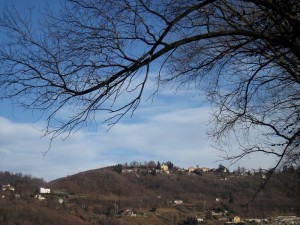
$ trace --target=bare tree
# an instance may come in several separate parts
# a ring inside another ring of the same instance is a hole
[[[94,119],[96,111],[106,111],[110,113],[109,122],[114,125],[124,114],[135,111],[140,102],[151,71],[155,72],[158,88],[162,82],[174,82],[180,88],[185,85],[194,85],[201,90],[206,90],[214,111],[212,119],[215,123],[211,135],[220,143],[228,137],[237,137],[241,146],[241,154],[227,157],[234,161],[254,152],[260,152],[278,157],[278,163],[273,170],[282,162],[299,162],[300,122],[300,64],[300,4],[298,0],[154,0],[68,0],[63,4],[60,13],[46,12],[47,19],[38,26],[11,9],[5,11],[0,21],[2,31],[8,34],[0,49],[0,64],[1,97],[13,99],[26,108],[39,109],[48,115],[48,124],[44,133],[55,136],[77,129]],[[59,111],[70,110],[68,117],[60,119]],[[128,102],[118,101],[124,94]]]

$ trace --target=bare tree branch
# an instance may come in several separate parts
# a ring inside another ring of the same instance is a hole
[[[1,98],[10,98],[28,109],[39,109],[48,116],[45,134],[50,134],[53,138],[64,133],[68,134],[94,120],[97,112],[104,111],[109,112],[109,118],[105,120],[111,125],[117,123],[125,114],[135,112],[142,99],[151,71],[157,71],[157,83],[159,88],[161,82],[174,82],[175,86],[194,85],[206,92],[213,108],[212,120],[214,125],[211,135],[220,146],[227,137],[237,137],[237,142],[242,146],[241,153],[236,156],[228,156],[229,160],[236,161],[250,154],[259,152],[278,157],[278,163],[271,169],[271,173],[281,164],[299,161],[300,127],[300,3],[295,0],[264,0],[260,1],[252,0],[229,1],[221,0],[185,1],[179,0],[122,0],[118,1],[108,0],[69,0],[64,3],[61,13],[45,12],[46,20],[37,27],[13,9],[7,9],[0,19],[1,32],[8,35],[2,41],[0,51],[0,76]],[[62,119],[58,114],[64,110],[70,110],[68,116]],[[120,100],[121,96],[126,96],[127,103]],[[252,135],[254,131],[259,134],[257,139]]]

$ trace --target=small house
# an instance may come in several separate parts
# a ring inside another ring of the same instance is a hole
[[[19,194],[15,194],[15,199],[21,199],[21,195]]]
[[[168,171],[169,170],[168,165],[167,165],[163,163],[162,165],[161,163],[161,170],[164,171]]]
[[[41,187],[40,190],[40,194],[50,194],[50,189]]]
[[[240,217],[236,216],[233,218],[233,222],[235,223],[239,223],[241,221]]]
[[[35,199],[36,198],[39,200],[45,200],[45,197],[41,195],[35,195]]]
[[[2,185],[2,191],[15,191],[15,188],[9,184],[5,185]]]
[[[196,169],[195,167],[189,167],[188,170],[189,173],[193,173]]]
[[[205,167],[203,167],[199,169],[203,172],[208,172],[209,170],[209,168]]]
[[[132,210],[128,209],[124,211],[123,211],[122,215],[127,216],[135,217],[136,215]]]
[[[184,203],[183,202],[182,200],[174,200],[174,202],[172,202],[176,205],[180,205]]]
[[[204,222],[204,219],[202,218],[197,217],[196,219],[198,223],[200,223]]]
[[[211,214],[213,217],[219,217],[223,216],[223,212],[216,212],[212,211]]]

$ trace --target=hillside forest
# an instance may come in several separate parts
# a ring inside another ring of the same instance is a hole
[[[165,171],[157,168],[157,164],[122,164],[83,172],[48,182],[41,179],[19,173],[0,172],[0,182],[2,186],[0,204],[0,224],[6,225],[25,224],[61,224],[65,225],[72,224],[101,224],[105,225],[154,224],[160,225],[177,224],[194,224],[183,222],[196,218],[202,218],[209,224],[225,224],[220,221],[220,215],[229,218],[236,216],[243,218],[269,218],[282,215],[300,215],[300,192],[299,188],[300,174],[300,168],[286,167],[275,173],[262,190],[261,186],[266,181],[264,171],[252,172],[242,169],[231,172],[221,165],[216,169],[207,170],[203,172],[201,168],[197,168],[186,170],[180,169],[169,162],[170,170]],[[50,193],[44,194],[39,193],[40,187],[49,188]],[[4,190],[9,185],[14,190]]]

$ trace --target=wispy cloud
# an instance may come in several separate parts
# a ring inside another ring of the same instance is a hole
[[[143,102],[131,118],[129,114],[108,131],[108,127],[102,124],[103,114],[97,115],[96,119],[99,123],[94,126],[98,129],[93,129],[89,127],[79,130],[64,141],[59,138],[55,139],[49,152],[45,155],[42,153],[48,150],[49,144],[49,137],[41,138],[42,134],[39,130],[43,128],[43,122],[28,123],[28,118],[22,123],[11,118],[0,117],[0,170],[24,173],[39,177],[44,177],[47,181],[86,170],[122,163],[136,161],[142,162],[151,160],[163,162],[170,161],[176,165],[185,168],[191,165],[214,167],[221,163],[225,165],[229,162],[217,162],[221,153],[212,147],[212,142],[208,138],[206,134],[208,127],[210,108],[195,96],[187,95],[183,90],[175,95],[169,91],[162,91],[157,94],[153,103],[149,101]],[[263,156],[252,160],[246,159],[236,164],[250,168],[267,167],[273,163]],[[238,149],[233,145],[232,155]],[[145,92],[150,94],[153,89]]]
[[[188,107],[184,109],[176,109],[170,106],[169,110],[165,109],[163,113],[156,110],[161,108],[154,105],[152,111],[148,109],[147,117],[142,120],[127,120],[116,125],[109,131],[103,126],[98,126],[98,131],[93,132],[83,129],[73,134],[67,139],[63,141],[59,139],[54,140],[52,147],[45,157],[42,152],[48,150],[49,138],[40,138],[41,133],[29,123],[15,123],[0,116],[0,126],[6,128],[0,131],[0,170],[7,170],[15,172],[20,172],[40,177],[44,177],[47,181],[60,177],[76,173],[82,171],[120,163],[136,161],[142,162],[151,160],[163,162],[171,160],[174,164],[185,168],[191,165],[195,165],[213,167],[217,166],[220,162],[216,162],[219,153],[212,147],[206,136],[208,114],[210,109],[206,107]],[[260,161],[261,165],[265,165],[265,163]],[[260,166],[256,163],[256,167]],[[34,126],[40,126],[40,124]]]
[[[214,153],[209,149],[209,145],[205,140],[205,132],[206,128],[204,122],[207,117],[207,109],[203,108],[193,108],[174,111],[171,107],[168,112],[161,113],[156,110],[161,108],[154,106],[151,112],[149,108],[147,117],[143,121],[127,120],[119,123],[108,131],[106,126],[99,126],[97,131],[93,132],[84,130],[81,130],[71,135],[67,140],[63,141],[59,139],[55,139],[50,150],[44,157],[43,153],[48,149],[49,142],[49,138],[41,138],[41,133],[34,127],[41,126],[40,124],[32,126],[30,123],[15,123],[2,117],[0,119],[0,126],[6,128],[0,132],[0,138],[1,170],[7,170],[17,172],[29,173],[35,176],[43,177],[48,180],[85,170],[120,163],[135,161],[147,161],[151,160],[160,161],[171,161],[180,166],[187,166],[191,164],[208,164],[214,161]],[[205,159],[208,162],[201,161],[201,159]]]

